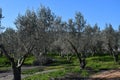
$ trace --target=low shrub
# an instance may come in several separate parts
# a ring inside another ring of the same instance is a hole
[[[34,67],[35,66],[42,65],[48,65],[54,62],[54,59],[53,59],[49,57],[43,56],[39,58],[34,61],[33,62]]]

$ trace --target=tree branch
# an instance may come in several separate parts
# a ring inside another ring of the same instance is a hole
[[[81,62],[81,57],[77,49],[74,45],[70,40],[66,39],[68,41],[75,52],[77,56],[78,57],[80,62]]]
[[[17,67],[21,67],[23,64],[28,55],[31,53],[34,48],[34,46],[30,47],[27,51],[29,52],[25,52],[27,53],[18,60],[18,64]]]
[[[9,61],[14,62],[14,60],[8,53],[5,49],[5,47],[1,44],[0,43],[0,47],[3,52],[5,55],[9,60]]]

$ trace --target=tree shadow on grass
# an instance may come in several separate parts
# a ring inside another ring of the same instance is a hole
[[[57,60],[52,63],[48,65],[51,66],[57,66],[67,64],[71,64],[73,62],[66,61],[62,60],[64,61],[59,61]]]
[[[78,77],[80,78],[77,77],[75,78],[59,78],[49,79],[52,80],[120,80],[120,76],[119,78],[107,78],[109,79],[105,78],[86,78]]]
[[[52,78],[49,80],[120,80],[120,77],[112,78],[97,78],[85,77],[81,77],[79,73],[79,75],[77,75],[73,73],[72,75],[65,75],[64,77]]]

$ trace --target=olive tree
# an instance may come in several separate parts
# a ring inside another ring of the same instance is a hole
[[[100,37],[100,30],[98,26],[97,25],[96,23],[93,27],[89,24],[90,25],[86,25],[85,28],[83,35],[84,35],[84,42],[87,42],[88,43],[87,47],[87,51],[85,52],[90,53],[92,53],[92,56],[96,55],[95,54],[95,53],[99,53],[101,49],[102,45]],[[89,55],[90,55],[90,54],[89,53]]]
[[[26,16],[20,15],[18,15],[17,20],[16,18],[15,24],[17,28],[17,30],[16,31],[12,29],[6,29],[6,30],[3,35],[3,40],[1,44],[0,43],[0,47],[2,51],[9,60],[11,63],[13,71],[14,79],[15,80],[21,80],[21,67],[23,64],[25,60],[30,53],[32,53],[33,50],[35,46],[35,43],[36,37],[35,37],[33,32],[35,31],[36,23],[35,24],[36,17],[35,13],[28,10],[27,11],[25,15]]]
[[[102,37],[103,35],[104,46],[103,46],[107,51],[107,52],[111,53],[109,54],[112,55],[114,58],[115,62],[118,62],[118,50],[119,46],[118,48],[118,42],[119,40],[117,31],[114,30],[111,24],[108,25],[107,24],[105,30],[103,30],[102,35],[103,33]]]
[[[74,51],[74,52],[76,55],[80,63],[80,66],[83,70],[85,68],[86,62],[85,58],[85,54],[87,43],[82,44],[84,43],[82,42],[84,42],[82,37],[83,37],[82,33],[83,33],[85,27],[86,21],[85,21],[83,16],[79,11],[77,14],[76,12],[75,18],[75,22],[74,22],[71,20],[69,20],[69,27],[68,25],[69,29],[70,32],[69,33],[70,38],[69,36],[66,40],[71,46]]]
[[[42,64],[46,64],[47,63],[47,59],[48,59],[46,56],[46,55],[48,52],[50,48],[50,45],[53,41],[52,33],[53,35],[53,33],[51,29],[52,27],[52,25],[54,21],[54,17],[55,17],[53,13],[52,13],[50,9],[43,6],[41,6],[38,10],[36,14],[37,15],[36,28],[35,34],[37,41],[35,43],[36,45],[34,51],[35,54],[34,54],[36,57],[38,61],[38,63]]]
[[[14,80],[21,80],[21,67],[23,64],[26,58],[31,52],[33,49],[33,45],[32,47],[33,44],[31,40],[29,43],[29,41],[26,43],[30,45],[25,45],[27,44],[22,41],[23,37],[22,40],[19,36],[19,35],[15,30],[11,29],[7,29],[2,36],[3,36],[3,40],[1,44],[0,43],[0,47],[5,56],[8,58],[11,63],[14,77]]]

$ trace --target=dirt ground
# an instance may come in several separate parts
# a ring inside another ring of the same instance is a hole
[[[119,80],[120,80],[120,69],[116,69],[118,70],[111,70],[100,72],[91,76],[92,78],[96,78],[107,79],[112,79],[119,78]]]
[[[88,78],[81,78],[80,74],[72,74],[74,73],[70,74],[69,74],[62,78],[52,79],[49,80],[120,80],[120,69],[115,69],[117,70],[112,70],[102,71],[98,73],[96,73],[92,75]],[[13,76],[11,71],[3,73],[0,73],[0,80],[12,80]],[[22,68],[24,69],[28,68],[27,69],[35,68],[33,67],[26,67]],[[25,75],[22,75],[22,77],[25,77]]]
[[[0,80],[13,80],[13,75],[11,74],[13,74],[11,70],[6,72],[1,72],[0,75]],[[55,69],[43,71],[34,73],[35,74],[28,74],[26,75],[22,74],[21,77],[22,79],[26,77],[38,74],[40,74],[52,72],[59,70],[63,70],[63,68],[59,69]],[[45,66],[34,66],[32,67],[22,67],[22,70],[26,70],[36,68],[45,68]]]
[[[50,79],[51,80],[120,80],[120,69],[116,69],[118,70],[107,70],[106,72],[106,70],[96,73],[95,73],[87,78],[81,77],[80,74],[73,74],[75,73],[68,74],[65,76],[61,78],[60,76],[60,78]]]
[[[13,78],[13,74],[11,69],[7,71],[0,71],[0,80],[12,80]],[[35,68],[44,68],[44,66],[32,66],[30,67],[22,67],[22,70],[27,70]],[[22,77],[23,78],[27,76],[28,75],[21,75]]]

